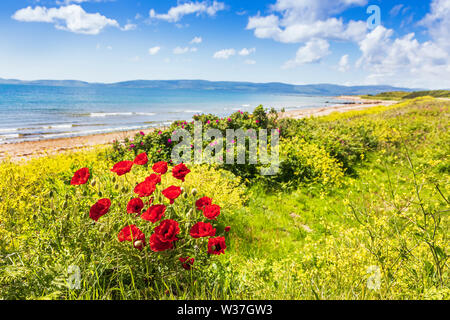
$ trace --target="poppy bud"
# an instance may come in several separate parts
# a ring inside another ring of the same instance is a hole
[[[83,192],[83,196],[87,196],[88,194],[86,190]]]
[[[116,181],[116,176],[113,176],[112,181],[114,184]]]
[[[125,193],[129,190],[125,187],[126,186],[122,187],[121,192]]]
[[[51,210],[51,215],[55,215],[56,214],[56,210],[54,209]]]
[[[117,190],[119,189],[119,185],[117,184],[115,184],[114,189]]]
[[[91,185],[93,187],[95,187],[96,183],[96,180],[92,180]]]
[[[52,189],[49,193],[49,197],[53,197],[53,191]]]
[[[69,206],[68,205],[67,201],[64,201],[63,205],[63,209],[65,209]]]
[[[196,190],[195,188],[191,190],[191,195],[196,196],[198,191],[197,192],[197,188]]]
[[[137,247],[138,248],[143,246],[143,242],[140,240],[138,240],[134,242],[134,247]]]
[[[103,193],[101,191],[98,193],[99,197],[103,197]]]

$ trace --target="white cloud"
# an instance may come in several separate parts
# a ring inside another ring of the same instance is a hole
[[[189,47],[176,47],[173,51],[174,54],[184,54],[188,52],[189,51]]]
[[[450,80],[448,76],[450,69],[450,60],[449,53],[436,42],[432,41],[428,41],[421,43],[416,39],[414,33],[408,34],[401,38],[392,39],[393,31],[382,26],[377,26],[364,40],[360,42],[360,48],[362,55],[356,65],[370,72],[367,78],[367,83],[374,83],[372,84],[384,83],[388,80],[392,83],[399,86],[441,88],[450,87]]]
[[[157,46],[150,48],[148,51],[150,55],[156,55],[161,49],[161,47]]]
[[[214,53],[213,58],[218,59],[227,59],[232,56],[236,55],[236,50],[234,49],[225,49],[218,51]]]
[[[429,41],[419,42],[413,32],[399,38],[393,38],[394,30],[379,26],[367,35],[359,44],[362,55],[356,65],[369,72],[365,83],[372,84],[384,83],[389,80],[393,85],[426,88],[450,88],[450,79],[448,75],[450,71],[450,43],[448,39],[448,30],[450,30],[450,0],[432,0],[430,11],[419,24],[425,27],[430,37]]]
[[[338,70],[341,72],[346,72],[350,69],[349,60],[349,55],[347,54],[345,55],[343,55],[340,60],[338,66]]]
[[[367,4],[367,0],[305,0],[301,1],[289,0],[278,0],[271,8],[273,13],[267,16],[256,16],[250,17],[247,26],[247,30],[253,30],[256,37],[272,39],[279,42],[288,43],[296,43],[308,41],[312,38],[334,39],[341,40],[351,40],[356,41],[362,39],[366,33],[367,25],[366,21],[349,21],[346,25],[341,18],[330,17],[331,15],[340,13],[351,6],[362,6]]]
[[[60,1],[56,1],[57,4],[68,4],[75,3],[92,2],[105,2],[110,0],[62,0]]]
[[[326,40],[320,39],[314,39],[307,42],[304,46],[299,48],[296,54],[295,59],[287,61],[282,68],[286,69],[293,68],[300,66],[304,64],[312,63],[316,63],[321,61],[321,59],[330,54],[329,48],[329,44]]]
[[[120,29],[123,31],[129,31],[134,30],[138,27],[137,26],[136,24],[129,23],[127,24],[122,28]]]
[[[450,41],[448,41],[450,26],[450,0],[433,0],[431,4],[431,10],[419,24],[424,26],[428,28],[428,32],[433,39],[448,51],[450,51]]]
[[[214,1],[211,5],[208,1],[196,2],[191,1],[179,4],[175,7],[170,8],[166,14],[157,14],[153,8],[149,11],[150,18],[162,20],[169,22],[178,22],[186,15],[194,14],[198,15],[205,14],[209,16],[214,16],[217,12],[225,9],[225,3]]]
[[[403,4],[397,4],[399,5],[395,5],[390,11],[389,14],[394,17],[398,15],[399,14],[401,10],[404,6]]]
[[[86,13],[79,5],[69,5],[64,7],[54,8],[49,8],[37,6],[35,8],[29,7],[21,9],[15,12],[12,18],[19,21],[26,22],[40,22],[53,23],[57,29],[64,30],[76,33],[94,35],[99,34],[105,27],[111,26],[121,28],[116,20],[110,19],[98,13]]]
[[[330,49],[330,44],[326,41],[322,39],[314,39],[307,42],[304,46],[299,48],[296,55],[295,54],[295,59],[287,61],[284,65],[282,69],[289,69],[297,67],[309,63],[314,63],[319,62],[326,56],[330,54],[329,47]]]
[[[195,37],[189,42],[192,44],[198,44],[202,43],[202,38],[200,37]]]
[[[243,56],[247,56],[251,54],[256,52],[256,48],[246,49],[248,48],[243,48],[239,53],[239,55]]]

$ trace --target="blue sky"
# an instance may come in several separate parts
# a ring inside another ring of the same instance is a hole
[[[450,0],[411,1],[367,0],[260,0],[256,1],[222,0],[165,1],[145,0],[2,0],[0,4],[0,77],[24,79],[74,79],[95,82],[112,82],[137,79],[195,79],[263,82],[275,81],[299,84],[314,83],[330,83],[354,85],[383,84],[421,88],[450,88],[450,43],[447,39],[450,28]],[[380,25],[368,25],[367,21],[371,15],[366,12],[370,5],[378,5],[381,15]]]

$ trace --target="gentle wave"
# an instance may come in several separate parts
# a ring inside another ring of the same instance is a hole
[[[204,111],[198,110],[183,110],[184,113],[201,113]]]
[[[7,139],[19,138],[20,136],[20,134],[8,134],[4,135],[0,135],[0,139],[4,140]]]
[[[131,116],[135,115],[150,116],[154,116],[157,114],[155,113],[133,112],[115,113],[97,112],[99,113],[90,113],[89,116],[92,117],[101,117],[120,116]]]
[[[20,130],[21,129],[15,128],[0,128],[0,131],[1,133],[6,132],[12,132]]]

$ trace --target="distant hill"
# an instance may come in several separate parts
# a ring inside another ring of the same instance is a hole
[[[402,91],[409,92],[414,91],[413,89],[379,85],[377,86],[344,86],[332,84],[295,85],[275,82],[271,83],[261,83],[241,82],[219,81],[216,82],[203,80],[138,80],[121,82],[108,84],[102,83],[91,83],[73,80],[46,80],[24,81],[12,79],[0,79],[0,84],[21,85],[53,86],[74,87],[93,87],[97,86],[108,87],[137,88],[145,88],[175,90],[179,89],[196,90],[219,90],[243,92],[293,94],[332,96],[339,95],[365,95],[370,94],[375,95],[383,92],[394,91]]]
[[[450,90],[431,90],[429,91],[418,91],[410,92],[400,91],[384,92],[374,95],[371,94],[367,95],[363,95],[362,98],[370,99],[389,100],[400,100],[418,98],[416,97],[431,96],[437,98],[450,98]]]

